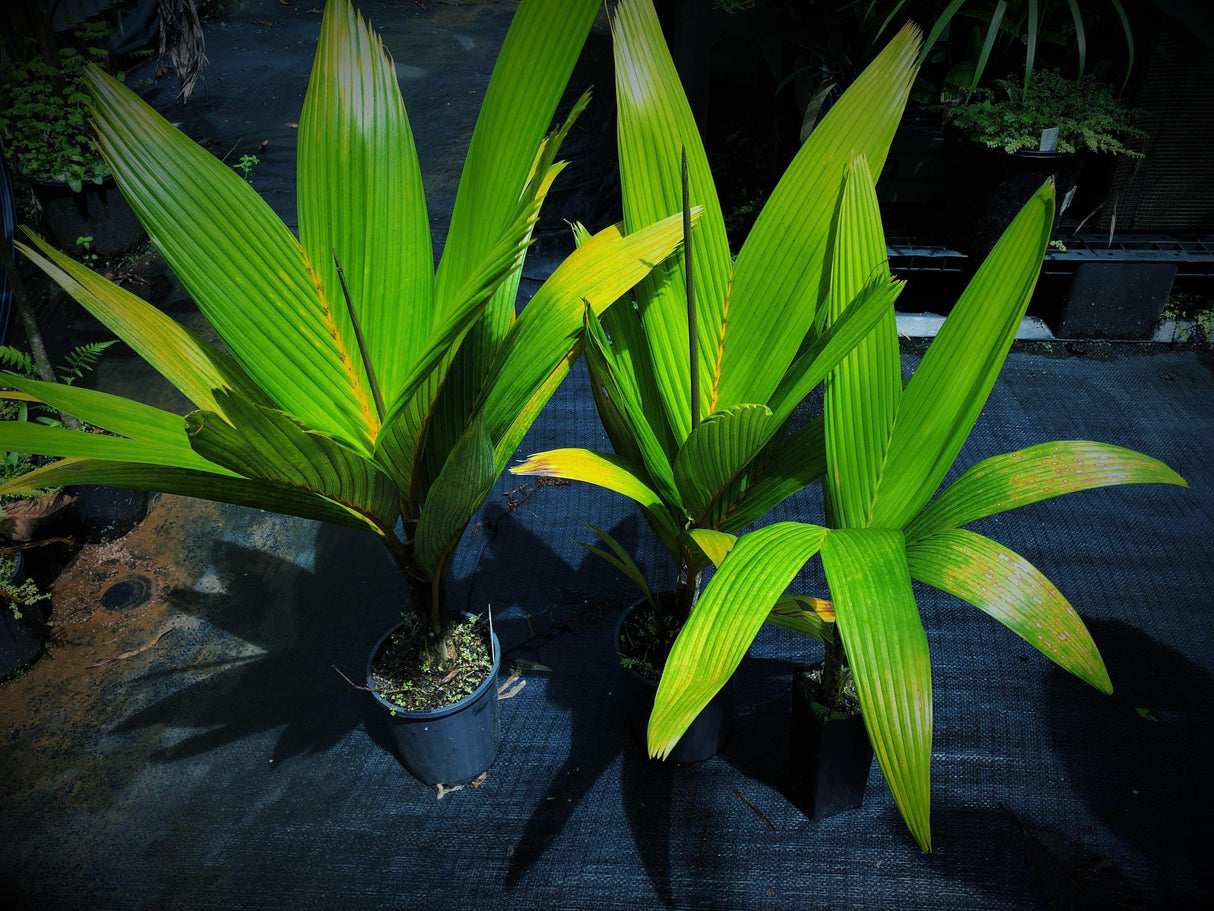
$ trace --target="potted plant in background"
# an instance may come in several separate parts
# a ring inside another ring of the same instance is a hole
[[[1106,693],[1112,686],[1095,645],[1075,610],[1042,573],[1010,549],[963,526],[982,518],[1065,493],[1125,483],[1186,483],[1161,462],[1121,447],[1086,441],[1044,443],[986,460],[970,468],[933,499],[975,423],[1010,348],[1037,279],[1053,221],[1054,189],[1049,181],[1028,202],[975,275],[904,389],[895,324],[886,319],[830,374],[825,391],[827,523],[777,523],[740,538],[735,545],[712,536],[720,566],[670,655],[650,723],[648,744],[655,755],[667,753],[698,710],[732,673],[770,610],[805,562],[820,553],[834,611],[832,635],[843,648],[826,651],[838,670],[844,654],[874,752],[905,821],[922,849],[930,850],[930,778],[932,687],[928,643],[911,587],[912,578],[959,596],[995,618],[1065,669]],[[830,319],[844,313],[855,288],[888,267],[872,176],[863,157],[857,157],[839,199],[834,259],[830,277]]]
[[[1089,150],[1136,155],[1124,143],[1142,134],[1132,126],[1132,113],[1117,95],[1127,87],[1135,62],[1134,30],[1121,0],[953,0],[934,20],[922,60],[950,141],[944,147],[954,192],[961,205],[951,205],[943,237],[952,247],[980,259],[988,253],[1021,206],[1047,177],[1053,176],[1059,192],[1058,219],[1068,211],[1084,215],[1101,205],[1106,180],[1090,169],[1081,194],[1079,181]]]
[[[1146,136],[1134,123],[1134,112],[1108,87],[1090,76],[1071,80],[1049,70],[1038,70],[1024,87],[1012,79],[996,80],[993,88],[980,88],[972,95],[944,105],[945,121],[972,145],[984,147],[970,173],[975,186],[972,200],[980,207],[976,222],[967,229],[970,251],[983,254],[990,249],[1011,220],[1017,206],[1048,176],[1055,176],[1061,200],[1057,217],[1070,207],[1087,155],[1100,154],[1141,158],[1142,153],[1125,144]]]
[[[418,159],[392,63],[378,38],[347,0],[331,0],[326,9],[299,130],[299,239],[293,235],[245,180],[174,128],[119,82],[98,69],[89,70],[101,152],[164,257],[224,342],[225,350],[206,344],[146,302],[34,237],[21,250],[197,406],[183,417],[105,393],[8,376],[7,384],[108,431],[108,435],[80,434],[18,422],[0,424],[2,445],[64,458],[0,486],[5,494],[63,482],[115,484],[226,501],[359,528],[377,536],[404,577],[416,618],[388,643],[412,651],[420,676],[457,684],[452,701],[490,723],[472,720],[487,736],[474,753],[448,757],[443,743],[465,737],[453,707],[410,709],[379,696],[398,727],[431,730],[419,755],[401,757],[420,778],[452,784],[485,769],[497,748],[496,699],[482,712],[465,697],[460,666],[488,655],[492,668],[471,694],[473,704],[492,691],[499,652],[481,625],[470,634],[446,606],[445,575],[450,555],[517,444],[578,353],[584,309],[599,313],[672,251],[681,239],[679,217],[627,234],[617,225],[592,236],[557,268],[516,319],[514,307],[519,271],[542,201],[562,165],[553,162],[568,125],[541,140],[596,13],[597,0],[522,0],[491,77],[467,156],[441,261],[435,271]]]
[[[622,0],[610,10],[616,57],[619,150],[625,224],[630,230],[684,207],[680,173],[685,153],[688,203],[704,206],[704,214],[692,236],[690,259],[675,255],[636,287],[636,303],[624,298],[600,316],[586,314],[586,355],[597,407],[614,452],[565,449],[535,454],[511,471],[588,481],[634,499],[677,570],[674,593],[641,602],[621,629],[620,641],[637,648],[623,656],[656,678],[675,635],[693,612],[708,557],[688,530],[738,532],[823,473],[823,425],[795,414],[800,403],[889,307],[902,286],[884,276],[856,289],[856,305],[825,331],[824,277],[828,274],[833,201],[852,150],[862,150],[878,165],[883,161],[913,78],[919,36],[914,28],[905,28],[834,106],[791,163],[733,261],[715,187],[701,141],[650,0]],[[772,614],[773,621],[797,625],[801,611],[789,608]],[[641,575],[617,544],[613,556],[635,579]],[[711,755],[717,744],[677,756],[683,760]],[[705,722],[722,732],[719,721]]]
[[[1127,147],[1124,142],[1146,134],[1133,123],[1133,112],[1110,88],[1089,77],[1071,81],[1049,70],[1036,73],[1026,89],[1011,80],[996,80],[997,90],[981,89],[967,100],[945,105],[945,119],[973,142],[1010,154],[1025,152],[1055,153],[1069,155],[1085,152],[1142,157],[1142,153]],[[1042,149],[1048,143],[1053,149]]]
[[[107,44],[110,25],[93,20],[79,25],[73,33],[74,44],[45,50],[31,37],[7,41],[0,57],[0,142],[16,170],[25,178],[56,242],[61,246],[71,245],[79,236],[92,237],[91,250],[100,257],[126,252],[143,235],[139,222],[118,191],[89,126],[90,98],[85,79],[86,68],[90,63],[114,71]]]

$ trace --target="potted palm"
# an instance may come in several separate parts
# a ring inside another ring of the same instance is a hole
[[[914,27],[905,28],[832,108],[799,151],[768,200],[734,261],[708,160],[650,0],[622,0],[609,9],[615,48],[618,138],[625,225],[630,230],[694,204],[705,210],[689,241],[690,256],[674,255],[638,286],[634,296],[586,318],[586,354],[598,411],[614,452],[564,449],[535,454],[511,471],[587,481],[634,499],[675,567],[674,593],[640,602],[635,624],[624,623],[619,640],[637,648],[623,655],[633,665],[648,666],[651,689],[675,635],[693,613],[709,556],[689,531],[737,533],[823,474],[823,422],[803,420],[797,407],[888,308],[902,286],[885,275],[856,289],[856,304],[827,328],[823,278],[830,272],[829,221],[850,152],[862,151],[878,164],[884,160],[913,79],[918,40]],[[800,610],[770,612],[773,622],[799,624]],[[612,555],[639,577],[621,547]]]
[[[522,0],[490,80],[466,160],[443,254],[435,270],[418,158],[392,63],[377,36],[347,0],[331,0],[326,9],[299,130],[298,240],[245,180],[183,135],[114,78],[95,68],[87,73],[102,154],[150,235],[224,343],[224,350],[205,343],[149,304],[32,236],[20,250],[184,394],[196,407],[186,418],[105,393],[9,376],[5,383],[108,431],[107,435],[79,434],[17,422],[0,424],[2,446],[62,458],[0,486],[5,494],[63,482],[113,484],[221,500],[362,529],[380,540],[404,579],[417,621],[400,641],[414,653],[420,676],[458,682],[451,703],[464,700],[462,666],[489,655],[488,688],[500,654],[480,627],[470,636],[446,605],[445,568],[468,522],[579,350],[583,310],[598,314],[672,251],[681,239],[680,218],[626,233],[619,225],[594,234],[558,267],[516,319],[514,304],[519,271],[542,202],[561,165],[554,160],[567,126],[542,138],[597,11],[597,0]],[[417,775],[450,784],[484,769],[496,749],[496,725],[486,726],[490,739],[472,759],[415,766]],[[427,727],[426,710],[393,705],[397,721]]]
[[[820,554],[833,605],[833,622],[819,631],[842,647],[826,650],[835,674],[846,660],[874,753],[909,829],[923,850],[930,850],[931,671],[927,640],[911,587],[912,579],[952,593],[995,618],[1066,670],[1106,693],[1112,686],[1095,645],[1075,610],[1043,574],[1008,547],[963,527],[979,519],[1065,493],[1125,483],[1185,484],[1182,478],[1157,460],[1119,447],[1088,441],[1046,442],[975,464],[933,499],[977,419],[1014,338],[1039,273],[1054,216],[1054,186],[1047,181],[1020,212],[967,287],[904,389],[893,322],[882,322],[827,379],[825,405],[827,471],[825,482],[828,523],[775,523],[732,542],[713,537],[720,566],[670,655],[649,726],[649,749],[659,756],[670,749],[689,720],[731,674],[773,605],[807,559]],[[831,320],[843,313],[853,290],[875,270],[888,269],[871,172],[858,156],[838,200],[835,255],[830,277]]]

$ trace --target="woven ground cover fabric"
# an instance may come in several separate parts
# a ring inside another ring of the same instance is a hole
[[[385,719],[333,666],[357,681],[369,647],[402,610],[403,589],[371,542],[356,534],[253,512],[163,497],[123,548],[135,558],[167,559],[140,535],[171,541],[186,526],[168,596],[126,616],[129,626],[174,629],[152,649],[122,661],[55,674],[90,654],[91,621],[67,626],[65,647],[4,692],[6,746],[0,764],[0,807],[8,824],[0,859],[19,907],[210,908],[375,907],[969,908],[1193,906],[1207,893],[1211,789],[1202,772],[1213,738],[1206,720],[1214,707],[1211,537],[1210,370],[1194,350],[1151,352],[1128,346],[1101,346],[1106,359],[1014,352],[960,463],[1045,439],[1082,435],[1141,448],[1180,468],[1193,487],[1097,491],[1031,507],[998,519],[998,537],[1041,567],[1087,618],[1117,688],[1108,698],[1071,679],[975,609],[925,589],[918,594],[933,653],[936,712],[932,854],[916,850],[875,768],[861,809],[814,824],[784,797],[790,671],[816,654],[792,633],[764,633],[739,670],[737,727],[720,756],[689,768],[646,761],[625,727],[610,630],[632,593],[574,541],[589,537],[579,518],[614,531],[660,583],[665,570],[646,527],[622,501],[582,485],[536,487],[525,479],[504,478],[456,558],[453,593],[476,611],[491,605],[504,652],[502,684],[514,669],[525,685],[502,703],[503,744],[482,785],[444,794],[411,778],[392,754]],[[580,369],[545,409],[519,452],[603,441]],[[778,518],[813,518],[820,506],[810,494],[782,506]],[[22,697],[39,703],[32,714],[11,704]]]
[[[1073,679],[980,612],[923,586],[916,591],[932,650],[934,679],[933,854],[918,852],[875,766],[860,810],[815,823],[784,797],[791,671],[821,654],[791,633],[764,630],[737,673],[736,728],[718,758],[681,769],[648,762],[628,732],[611,637],[619,613],[637,596],[622,578],[575,542],[593,540],[580,519],[608,530],[633,552],[656,588],[674,581],[668,559],[628,501],[583,484],[553,486],[507,475],[498,484],[452,560],[453,603],[492,614],[502,646],[502,746],[483,783],[444,794],[411,778],[393,754],[386,719],[361,685],[369,649],[408,605],[388,559],[369,537],[304,521],[173,497],[154,498],[146,521],[118,543],[88,547],[55,588],[56,632],[51,651],[28,675],[0,684],[0,894],[10,908],[189,909],[816,909],[991,909],[1209,906],[1214,699],[1214,377],[1208,357],[1191,348],[1051,342],[1014,351],[956,468],[1036,442],[1089,438],[1140,449],[1178,469],[1192,486],[1103,489],[1040,504],[977,524],[1045,571],[1087,620],[1116,688],[1107,698]],[[212,68],[195,102],[170,114],[232,161],[269,139],[250,178],[288,224],[294,224],[294,128],[320,21],[318,5],[236,0],[206,30]],[[421,155],[439,245],[476,109],[513,4],[457,2],[366,6],[395,57]],[[540,414],[517,455],[563,446],[607,447],[581,366]],[[129,355],[115,349],[97,373],[102,387],[161,395]],[[812,490],[781,505],[771,519],[820,520],[821,498]],[[206,333],[191,304],[171,285],[173,315]],[[802,587],[825,592],[817,563],[802,573]],[[97,331],[74,307],[59,327]],[[522,288],[533,292],[544,269],[533,255]],[[168,108],[176,88],[168,79],[149,91]],[[922,344],[910,343],[903,366],[914,369]],[[119,584],[142,597],[104,599]]]

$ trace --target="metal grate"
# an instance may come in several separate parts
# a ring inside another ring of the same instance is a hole
[[[1133,263],[1167,263],[1175,265],[1179,277],[1214,277],[1214,236],[1145,234],[1115,234],[1110,243],[1108,234],[1062,235],[1065,251],[1052,248],[1047,251],[1045,269],[1052,274],[1073,269],[1078,264],[1088,262]]]
[[[1145,159],[1120,159],[1113,170],[1107,202],[1099,217],[1099,226],[1107,228],[1115,222],[1116,231],[1157,232],[1214,232],[1214,103],[1214,56],[1171,19],[1160,25],[1134,104],[1140,113],[1136,123],[1149,134],[1143,148]]]

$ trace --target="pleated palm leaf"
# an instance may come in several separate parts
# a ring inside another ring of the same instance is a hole
[[[183,417],[105,393],[6,376],[5,383],[110,432],[84,435],[15,421],[0,427],[3,448],[63,458],[2,486],[6,494],[61,484],[114,484],[222,500],[368,530],[382,541],[409,582],[414,607],[437,635],[446,624],[443,585],[448,558],[521,438],[579,352],[583,309],[600,312],[674,249],[682,237],[679,219],[625,235],[618,225],[596,234],[555,270],[516,320],[514,304],[520,269],[543,198],[561,167],[553,158],[568,125],[541,142],[596,12],[597,0],[522,0],[492,74],[468,153],[441,262],[436,273],[418,158],[392,61],[376,35],[347,0],[331,0],[326,9],[299,130],[299,240],[244,180],[180,133],[124,86],[96,70],[89,75],[101,150],[139,219],[231,353],[207,344],[142,300],[34,238],[21,250],[194,403],[196,410]]]
[[[1077,612],[1042,573],[1012,550],[963,526],[982,518],[1065,493],[1120,484],[1186,482],[1163,463],[1124,448],[1089,441],[1046,442],[975,464],[932,500],[978,418],[1024,316],[1049,239],[1055,206],[1052,181],[1029,201],[973,278],[905,388],[901,374],[893,312],[829,375],[825,398],[827,474],[824,484],[830,527],[790,522],[775,523],[732,542],[718,535],[706,540],[720,564],[695,613],[678,638],[663,675],[649,729],[650,752],[665,756],[697,713],[732,674],[773,605],[807,560],[820,553],[833,605],[833,622],[816,625],[824,641],[841,638],[874,752],[907,825],[924,851],[930,849],[930,764],[932,725],[932,690],[928,643],[911,588],[912,579],[954,594],[995,618],[1066,670],[1107,694],[1112,685],[1097,649]],[[830,319],[836,319],[857,286],[888,266],[872,177],[863,156],[855,158],[839,204],[830,295]]]
[[[614,452],[564,449],[536,454],[511,471],[588,481],[633,498],[678,568],[674,625],[690,613],[708,557],[686,533],[688,529],[739,531],[824,472],[824,424],[793,425],[794,410],[894,301],[902,285],[885,274],[857,288],[854,305],[825,332],[826,280],[830,258],[830,224],[847,163],[854,152],[863,152],[879,170],[901,116],[914,76],[919,37],[914,27],[905,28],[854,83],[802,146],[770,197],[733,262],[717,193],[701,140],[650,0],[621,0],[610,8],[615,55],[619,153],[625,224],[628,229],[678,212],[682,208],[681,153],[686,153],[690,202],[705,210],[692,236],[694,304],[688,302],[685,255],[675,254],[638,285],[635,295],[586,320],[586,354],[600,415]]]

